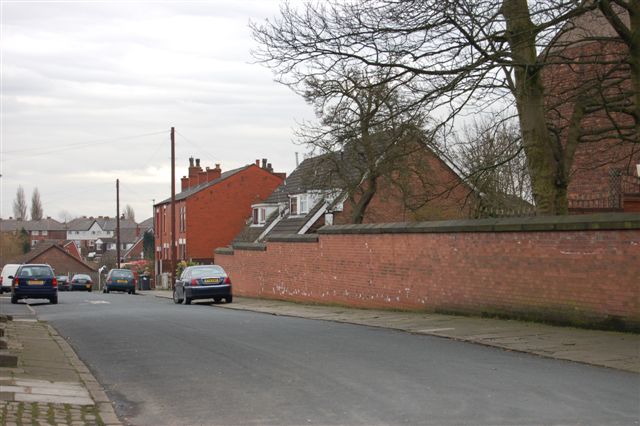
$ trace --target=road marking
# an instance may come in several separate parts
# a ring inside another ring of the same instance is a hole
[[[85,302],[87,302],[91,304],[110,304],[111,302],[103,300],[85,300]]]

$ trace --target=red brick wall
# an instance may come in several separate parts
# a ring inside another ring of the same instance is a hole
[[[209,188],[195,194],[187,199],[187,251],[189,258],[198,259],[213,259],[213,253],[215,248],[229,245],[233,239],[242,229],[246,224],[247,218],[251,216],[251,204],[265,200],[282,182],[281,178],[252,164],[252,166]]]
[[[378,188],[365,213],[363,223],[376,223],[453,219],[469,217],[471,208],[470,188],[443,162],[439,159],[429,150],[420,150],[410,157],[405,177],[394,176],[394,182],[387,178],[381,178],[378,184]],[[334,214],[334,223],[339,224],[351,223],[352,208],[348,201],[344,201],[344,211]],[[400,188],[405,187],[404,198]]]
[[[628,230],[541,231],[531,232],[458,232],[319,235],[318,243],[269,242],[265,251],[235,249],[234,254],[216,254],[216,261],[230,273],[236,295],[324,303],[335,303],[359,307],[439,311],[478,314],[488,313],[557,320],[566,322],[601,321],[614,317],[640,325],[640,224],[637,220],[636,229]]]

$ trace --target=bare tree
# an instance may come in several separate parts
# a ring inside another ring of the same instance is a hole
[[[58,217],[63,223],[67,223],[73,219],[73,215],[68,211],[63,209],[58,213]]]
[[[125,207],[124,216],[124,218],[135,221],[135,214],[134,210],[131,205],[127,204]]]
[[[519,127],[512,121],[493,120],[486,119],[475,121],[453,136],[456,141],[448,155],[459,165],[466,178],[473,186],[480,195],[475,203],[476,215],[483,216],[487,212],[501,212],[505,215],[520,214],[532,214],[532,200],[530,180],[527,170],[526,159],[522,148]]]
[[[424,119],[420,111],[406,107],[401,94],[388,85],[380,82],[385,79],[384,75],[370,75],[355,69],[343,69],[335,79],[326,78],[322,79],[310,78],[305,81],[304,99],[314,106],[318,121],[304,123],[297,134],[301,143],[306,144],[314,154],[320,154],[319,166],[312,177],[316,188],[339,189],[345,192],[350,206],[352,223],[362,223],[369,205],[378,191],[380,179],[391,179],[407,167],[407,158],[415,151],[421,149]]]
[[[23,186],[19,185],[16,192],[16,197],[13,204],[13,209],[14,217],[18,220],[26,220],[27,212],[27,205],[26,201]]]
[[[32,193],[31,206],[31,220],[41,220],[43,217],[43,210],[39,192],[37,186]]]
[[[253,36],[261,44],[254,56],[272,68],[281,82],[301,92],[307,79],[333,78],[334,69],[353,67],[374,70],[384,69],[387,74],[386,83],[406,87],[414,102],[430,115],[441,117],[442,126],[455,126],[457,120],[470,113],[512,115],[518,119],[537,212],[547,214],[567,214],[567,190],[576,147],[565,140],[584,140],[585,126],[578,125],[593,114],[604,114],[610,118],[612,128],[633,144],[638,144],[640,106],[640,2],[628,0],[542,0],[538,1],[520,0],[365,0],[346,2],[330,0],[323,3],[283,4],[279,18],[260,24],[252,24]],[[570,103],[575,113],[566,125],[567,130],[557,128],[558,121],[551,122],[546,103],[545,72],[558,63],[576,67],[592,64],[615,67],[628,83],[617,84],[615,90],[604,87],[605,80],[590,75],[589,90],[572,93]],[[589,13],[600,13],[616,31],[611,35],[580,33],[580,37],[565,37],[563,48],[578,47],[587,40],[608,41],[620,47],[613,54],[599,57],[581,55],[569,56],[551,54],[559,36],[577,30],[573,22]]]

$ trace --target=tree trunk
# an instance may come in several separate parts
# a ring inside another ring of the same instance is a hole
[[[369,176],[365,181],[366,185],[361,185],[362,193],[361,197],[356,202],[355,198],[351,197],[351,205],[354,207],[351,215],[351,222],[355,224],[360,224],[363,222],[365,211],[373,198],[377,190],[377,176]]]
[[[566,183],[560,166],[562,159],[557,157],[563,153],[561,143],[552,138],[547,127],[544,100],[544,86],[542,79],[541,68],[537,62],[537,53],[535,48],[536,32],[530,18],[528,0],[503,0],[501,12],[505,18],[507,27],[507,39],[511,49],[516,87],[514,92],[521,128],[524,148],[532,183],[532,191],[536,206],[537,214],[567,214]]]

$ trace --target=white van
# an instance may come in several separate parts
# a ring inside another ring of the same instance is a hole
[[[0,294],[6,292],[10,293],[11,291],[12,280],[8,276],[14,276],[20,264],[6,264],[2,269],[0,277]]]

